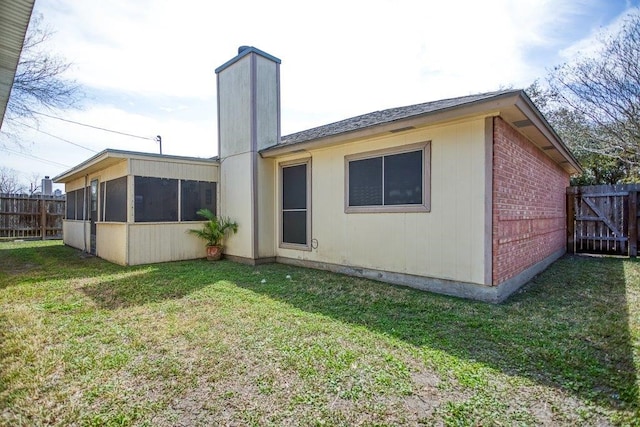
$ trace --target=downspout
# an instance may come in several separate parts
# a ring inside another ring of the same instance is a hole
[[[86,199],[87,193],[88,175],[89,174],[85,175],[85,182],[83,190],[84,194],[83,209],[83,240],[84,250],[83,248],[84,253],[87,253],[86,232],[87,204],[87,197]]]

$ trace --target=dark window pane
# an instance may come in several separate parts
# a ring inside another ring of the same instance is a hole
[[[385,156],[384,161],[384,205],[417,204],[422,204],[422,160],[423,156],[422,151],[412,152]]]
[[[75,191],[71,191],[66,194],[66,218],[69,219],[75,219],[75,213],[76,193]]]
[[[105,215],[105,221],[122,222],[127,222],[127,176],[108,181],[106,184],[105,196],[103,200]]]
[[[307,244],[307,211],[284,211],[282,214],[282,232],[283,234],[282,239],[284,243],[300,244],[305,245]]]
[[[195,213],[200,209],[206,208],[210,210],[215,214],[216,212],[216,201],[215,197],[216,191],[216,183],[199,181],[183,180],[181,183],[181,221],[193,221],[204,219]]]
[[[136,222],[178,221],[178,181],[174,179],[144,177],[136,176],[134,178],[135,213],[134,216]]]
[[[307,185],[306,164],[305,164],[295,166],[283,167],[282,171],[283,187],[283,209],[305,209],[307,202]]]
[[[76,214],[75,219],[80,220],[82,220],[86,218],[84,217],[86,208],[85,203],[85,189],[78,189],[80,190],[76,190]]]
[[[105,214],[105,202],[106,198],[105,194],[106,188],[106,184],[104,181],[100,183],[100,188],[99,190],[101,203],[100,206],[99,220],[104,222]]]
[[[382,205],[382,157],[378,157],[368,159],[349,161],[349,206],[361,206]]]

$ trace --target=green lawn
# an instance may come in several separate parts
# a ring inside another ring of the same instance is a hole
[[[0,243],[0,425],[172,426],[177,425],[559,425],[639,425],[638,372],[640,368],[640,261],[612,258],[563,257],[522,292],[500,305],[472,302],[329,273],[281,265],[250,267],[224,261],[213,263],[201,260],[132,267],[117,266],[53,242]]]

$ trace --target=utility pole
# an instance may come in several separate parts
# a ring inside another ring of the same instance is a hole
[[[159,147],[160,155],[162,155],[162,139],[160,135],[157,135],[155,140],[159,143]]]

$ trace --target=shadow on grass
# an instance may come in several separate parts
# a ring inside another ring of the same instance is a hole
[[[624,263],[628,263],[640,272],[640,263],[628,260],[564,257],[532,282],[527,288],[499,306],[432,294],[349,277],[279,265],[259,267],[263,275],[271,277],[264,286],[254,281],[238,285],[293,305],[303,310],[318,313],[392,336],[418,347],[426,347],[443,351],[461,358],[477,361],[507,373],[527,377],[537,382],[558,387],[585,399],[614,408],[638,408],[638,391],[626,298],[627,286],[640,293],[640,283],[625,284]],[[287,274],[292,274],[294,280],[281,280]]]
[[[101,274],[107,274],[121,271],[122,267],[111,264],[75,249],[62,245],[60,241],[35,242],[37,246],[33,246],[34,242],[10,243],[3,243],[0,247],[0,290],[20,283],[34,283],[44,281],[84,278],[95,274],[98,266]]]
[[[148,265],[135,272],[120,274],[109,280],[105,280],[81,287],[82,292],[88,296],[101,308],[110,310],[165,301],[171,299],[179,299],[212,283],[211,278],[207,276],[207,270],[203,271],[198,262],[189,261],[185,262],[178,262],[164,263],[159,266]]]
[[[9,287],[61,280],[66,281],[79,281],[78,289],[93,300],[99,308],[114,309],[180,298],[211,283],[209,278],[203,276],[207,271],[193,271],[194,266],[193,262],[180,262],[128,267],[117,265],[55,242],[49,242],[33,247],[33,242],[23,247],[19,244],[5,244],[0,247],[0,290]]]

